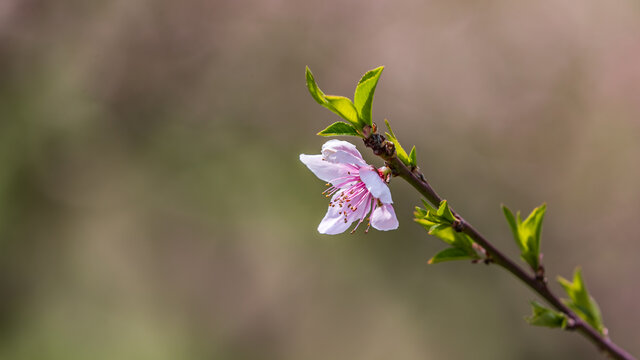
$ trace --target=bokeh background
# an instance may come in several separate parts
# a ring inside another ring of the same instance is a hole
[[[426,261],[444,246],[411,221],[412,210],[420,198],[400,179],[390,184],[401,225],[399,231],[320,236],[315,230],[327,207],[321,183],[298,160],[298,153],[317,154],[324,139],[313,135],[336,118],[314,102],[305,89],[304,67],[309,64],[324,92],[350,96],[360,75],[372,67],[386,65],[374,102],[375,122],[388,116],[405,147],[417,146],[419,164],[436,189],[475,226],[514,257],[518,255],[499,207],[501,202],[526,212],[545,201],[548,205],[542,244],[549,276],[570,276],[575,265],[582,264],[588,287],[599,302],[613,340],[640,356],[640,284],[637,277],[640,225],[640,5],[632,0],[488,1],[428,1],[156,0],[80,1],[4,0],[0,2],[0,359],[601,359],[594,347],[579,335],[529,326],[522,320],[535,296],[503,270],[464,262],[427,266]],[[367,160],[382,165],[358,143]]]

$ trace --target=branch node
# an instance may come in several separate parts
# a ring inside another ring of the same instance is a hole
[[[538,282],[547,283],[547,279],[545,275],[545,270],[543,266],[541,265],[539,265],[537,270],[535,272],[535,277]]]
[[[461,232],[464,230],[464,226],[463,222],[459,219],[456,218],[452,224],[453,229],[457,232]]]

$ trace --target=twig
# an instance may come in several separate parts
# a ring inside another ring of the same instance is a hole
[[[494,246],[470,224],[452,209],[453,214],[457,218],[456,231],[463,232],[472,238],[474,242],[481,246],[490,257],[492,262],[502,267],[511,273],[544,299],[557,310],[565,314],[569,319],[567,329],[577,331],[586,337],[610,357],[617,360],[636,360],[633,356],[615,344],[606,336],[602,335],[568,308],[548,287],[544,276],[529,273],[511,260]],[[437,208],[443,199],[432,188],[418,168],[409,169],[397,156],[393,144],[385,139],[382,135],[374,133],[364,139],[365,146],[372,148],[374,153],[384,159],[394,175],[402,178],[410,184]]]

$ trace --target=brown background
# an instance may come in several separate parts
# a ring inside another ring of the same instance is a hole
[[[313,135],[336,118],[313,101],[304,87],[304,66],[309,64],[325,92],[350,96],[360,75],[372,67],[386,65],[374,102],[374,121],[389,117],[405,147],[417,146],[419,163],[434,186],[473,224],[513,257],[518,256],[498,204],[527,212],[544,201],[549,204],[542,245],[549,276],[570,276],[575,265],[582,264],[588,286],[600,304],[613,339],[640,356],[640,289],[637,259],[640,243],[640,6],[634,1],[337,1],[308,2],[287,0],[208,1],[133,0],[89,1],[4,0],[0,2],[0,359],[601,359],[591,344],[577,335],[527,326],[523,318],[534,295],[498,268],[460,262],[427,267],[426,260],[444,246],[411,221],[411,211],[420,199],[402,180],[391,184],[401,229],[391,233],[321,236],[315,230],[327,207],[322,184],[298,160],[298,153],[317,154],[324,139]],[[381,166],[358,142],[367,159]]]

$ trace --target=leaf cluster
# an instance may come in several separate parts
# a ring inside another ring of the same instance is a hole
[[[318,133],[318,135],[325,136],[336,136],[340,135],[364,137],[363,128],[366,126],[372,127],[372,104],[375,91],[379,78],[384,68],[382,65],[365,73],[357,84],[353,100],[343,96],[327,95],[319,88],[312,73],[308,67],[306,69],[306,81],[307,87],[312,97],[320,104],[336,114],[347,122],[338,121]]]
[[[583,281],[581,269],[579,267],[574,271],[573,281],[570,281],[562,277],[558,277],[558,281],[562,286],[569,297],[568,299],[563,299],[563,302],[580,317],[602,334],[606,333],[599,307],[594,299],[589,294]]]
[[[429,234],[437,237],[450,246],[450,247],[439,252],[429,260],[429,264],[433,264],[446,261],[461,260],[477,260],[481,258],[473,247],[473,240],[467,235],[461,232],[457,232],[454,227],[455,223],[458,221],[451,211],[446,200],[442,200],[437,210],[427,203],[423,201],[425,208],[416,207],[414,214],[414,220],[425,228]]]
[[[541,326],[553,328],[560,328],[565,329],[567,325],[567,316],[560,312],[550,309],[535,301],[530,302],[533,312],[531,316],[524,318],[530,325]]]
[[[544,215],[546,211],[546,203],[533,210],[527,218],[523,221],[519,212],[514,216],[510,209],[503,205],[502,208],[506,219],[512,231],[514,239],[521,251],[521,257],[525,262],[529,264],[534,271],[538,270],[540,266],[540,242]]]

